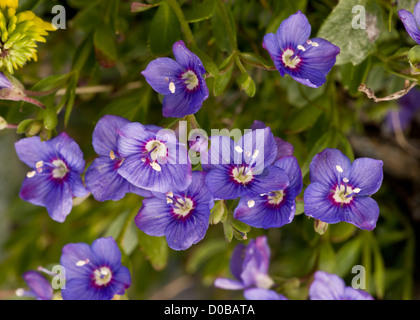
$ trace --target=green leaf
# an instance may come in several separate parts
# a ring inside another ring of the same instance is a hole
[[[136,13],[137,13],[141,12],[146,11],[157,6],[159,6],[160,3],[152,4],[145,4],[137,2],[132,2],[131,7],[131,12]]]
[[[253,97],[254,96],[256,92],[256,88],[255,83],[251,77],[247,74],[242,74],[238,77],[237,81],[240,87],[240,89],[244,91],[249,97]]]
[[[314,125],[317,120],[323,111],[311,105],[307,105],[306,107],[299,109],[294,110],[289,117],[288,124],[285,130],[289,133],[298,133],[304,131]]]
[[[224,200],[219,200],[218,202],[217,200],[211,211],[210,218],[210,223],[213,224],[217,224],[223,220],[227,213],[227,208],[226,208]]]
[[[205,0],[199,3],[194,3],[194,5],[190,8],[185,10],[184,12],[187,22],[192,23],[198,22],[209,19],[212,17],[215,5],[217,0]]]
[[[361,83],[365,83],[366,78],[369,72],[371,64],[371,59],[367,58],[361,63],[357,65],[353,65],[352,63],[348,63],[340,66],[341,75],[343,86],[348,90],[350,94],[355,95],[359,93],[358,88]]]
[[[17,133],[20,134],[26,133],[29,136],[33,136],[39,133],[39,132],[42,128],[42,123],[38,120],[30,119],[26,119],[19,123],[17,129]]]
[[[66,101],[65,105],[66,111],[65,109],[64,124],[66,127],[67,125],[71,115],[76,97],[76,89],[78,81],[78,75],[74,74],[70,81],[65,94],[65,97],[62,98]]]
[[[110,68],[115,66],[118,57],[115,38],[115,33],[111,27],[104,25],[102,25],[95,30],[94,37],[94,45],[96,58],[100,65],[105,68]]]
[[[320,251],[318,265],[318,269],[326,272],[333,273],[334,273],[336,264],[336,258],[334,250],[330,242],[328,241],[322,241],[320,245]]]
[[[150,236],[139,230],[138,231],[138,243],[142,251],[146,257],[150,262],[152,266],[155,270],[163,270],[166,266],[168,262],[169,252],[169,248],[166,241],[165,237],[154,237]]]
[[[362,237],[359,236],[348,241],[344,243],[344,245],[337,251],[336,258],[336,267],[335,272],[338,276],[343,277],[347,275],[351,270],[352,267],[356,264],[360,257],[363,241]]]
[[[166,2],[162,2],[160,5],[153,18],[148,36],[148,42],[149,48],[152,54],[157,56],[161,56],[166,55],[171,52],[174,43],[181,38],[180,26],[178,20],[176,16],[170,7]]]
[[[340,53],[337,57],[336,65],[340,65],[350,63],[357,65],[364,61],[368,55],[374,51],[377,43],[380,36],[381,32],[386,32],[386,27],[383,20],[381,8],[379,4],[373,0],[340,0],[337,6],[333,9],[331,13],[324,21],[319,31],[317,36],[325,39],[329,41],[340,48]],[[365,24],[365,28],[359,27],[363,18],[362,12],[358,12],[352,13],[352,8],[359,4],[365,11],[366,15]]]
[[[250,232],[251,231],[251,227],[245,223],[242,222],[236,219],[232,218],[231,221],[232,225],[234,228],[242,233],[246,234]]]
[[[47,105],[47,106],[43,113],[44,113],[43,120],[44,118],[44,127],[48,130],[52,130],[56,128],[58,120],[57,119],[57,114],[56,110],[53,106]]]
[[[228,85],[232,77],[233,71],[233,64],[231,64],[227,70],[222,74],[221,74],[215,79],[213,88],[213,92],[214,96],[218,96],[222,94]]]
[[[213,256],[218,255],[224,251],[226,247],[226,242],[221,239],[211,239],[204,244],[206,245],[200,245],[193,253],[188,260],[186,264],[186,268],[187,272],[191,273],[195,273],[202,269],[206,262]]]
[[[213,14],[211,18],[211,23],[213,32],[217,45],[222,51],[229,52],[235,51],[237,47],[236,38],[236,29],[229,6],[223,2],[219,0],[217,0],[217,5],[215,6]]]
[[[330,225],[330,233],[329,233],[331,241],[337,243],[343,242],[349,239],[356,231],[356,227],[352,224],[344,222],[341,222],[336,224]]]
[[[216,78],[219,77],[219,70],[217,66],[213,60],[206,53],[201,50],[196,46],[192,45],[193,46],[189,49],[198,56],[202,62],[205,69],[208,74]]]
[[[66,74],[60,75],[54,75],[44,78],[38,82],[33,86],[31,90],[34,91],[48,91],[52,90],[57,89],[57,90],[65,84],[70,77],[72,73],[71,72]]]
[[[239,55],[242,61],[246,64],[247,64],[267,69],[273,69],[275,64],[271,61],[266,60],[266,59],[261,56],[254,53],[246,52],[241,52]]]
[[[224,223],[223,224],[224,235],[227,242],[231,243],[233,236],[233,228],[231,223],[229,220]]]

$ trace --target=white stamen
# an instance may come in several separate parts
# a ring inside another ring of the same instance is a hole
[[[116,158],[115,154],[113,150],[110,151],[110,156],[111,160],[114,160]]]
[[[171,198],[168,197],[166,198],[167,204],[173,203],[173,200]]]
[[[302,45],[298,45],[297,47],[299,50],[306,51],[304,47]]]
[[[315,47],[318,47],[320,45],[316,42],[312,42],[311,45]]]
[[[174,195],[172,191],[170,191],[165,194],[165,195],[169,197],[173,197],[173,195]]]
[[[142,162],[146,162],[146,158],[142,157],[144,158],[141,158],[141,160]]]
[[[356,188],[352,191],[357,194],[360,193],[361,189],[360,188]]]
[[[247,157],[251,156],[251,152],[250,151],[246,151],[245,153]]]
[[[15,293],[17,297],[23,297],[25,292],[25,290],[21,288],[20,288],[16,290]]]
[[[349,179],[347,178],[343,178],[343,182],[348,183],[349,181]]]
[[[255,201],[253,200],[249,200],[247,203],[248,207],[251,208],[255,206]]]
[[[170,89],[171,93],[175,93],[175,84],[172,82],[170,82],[169,87],[169,91]]]
[[[240,146],[236,146],[235,149],[235,151],[239,152],[237,153],[242,153],[243,151],[243,150]]]
[[[311,45],[312,43],[313,42],[309,39],[306,41],[308,42],[306,43]]]
[[[161,170],[161,166],[156,162],[151,162],[150,165],[154,170],[160,172]]]
[[[336,170],[341,173],[343,172],[343,168],[341,166],[337,165],[336,166]]]
[[[89,263],[89,259],[84,259],[86,260],[80,260],[76,262],[76,266],[81,267]]]
[[[253,156],[252,154],[252,159],[253,159],[257,158],[259,154],[259,150],[257,150],[259,149],[255,150]]]
[[[36,167],[37,169],[42,167],[43,165],[43,161],[39,161],[36,163]]]
[[[30,178],[34,177],[36,173],[36,171],[32,171],[27,173],[27,177]]]

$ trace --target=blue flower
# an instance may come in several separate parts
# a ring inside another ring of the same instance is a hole
[[[309,290],[309,296],[310,300],[373,300],[373,298],[370,294],[363,290],[359,289],[355,289],[351,287],[347,287],[344,282],[339,276],[322,271],[317,271],[314,275],[314,280],[311,284]]]
[[[278,155],[276,142],[271,132],[271,128],[253,130],[244,134],[237,143],[226,136],[214,136],[210,137],[211,145],[209,150],[201,153],[201,161],[203,169],[208,173],[206,177],[206,185],[216,199],[233,199],[247,195],[257,195],[269,192],[273,190],[282,190],[289,184],[289,180],[285,171],[278,167],[272,165]]]
[[[143,200],[143,204],[135,220],[137,227],[148,235],[160,237],[165,236],[169,247],[175,250],[185,250],[203,239],[207,231],[209,224],[210,211],[214,204],[213,198],[205,186],[205,173],[200,171],[194,171],[192,174],[192,182],[186,190],[180,190],[175,185],[173,189],[165,194],[160,194],[156,193],[154,197],[147,198]]]
[[[311,32],[311,27],[305,15],[300,10],[282,22],[276,34],[270,33],[266,34],[263,41],[263,46],[268,52],[281,76],[288,74],[295,80],[307,86],[315,88],[319,87],[326,82],[326,76],[330,71],[336,60],[336,56],[340,53],[340,49],[326,40],[321,38],[317,38],[309,39]]]
[[[351,163],[349,159],[340,151],[336,149],[326,149],[314,157],[310,165],[310,180],[311,182],[304,192],[304,209],[306,215],[330,224],[337,223],[343,221],[353,224],[361,229],[370,230],[374,229],[379,215],[379,208],[377,203],[370,196],[378,191],[382,183],[383,177],[383,161],[367,158],[360,158]]]
[[[46,207],[49,214],[52,219],[58,222],[64,222],[67,216],[71,211],[73,203],[73,197],[85,197],[88,193],[84,186],[80,175],[84,172],[85,166],[85,162],[83,158],[83,154],[76,142],[65,133],[61,133],[60,135],[48,141],[41,142],[40,137],[34,137],[26,138],[16,142],[15,147],[18,157],[33,170],[27,174],[20,191],[20,197],[24,200],[36,205]]]
[[[9,79],[1,72],[0,73],[0,90],[3,89],[12,89],[13,87],[13,85]]]
[[[123,295],[125,291],[131,284],[131,279],[129,271],[126,267],[121,265],[121,253],[115,240],[111,237],[96,239],[91,246],[85,243],[74,243],[68,244],[63,247],[60,263],[64,268],[66,277],[66,287],[61,289],[61,293],[64,300],[110,300],[116,295]]]
[[[419,30],[420,22],[420,2],[417,2],[414,9],[414,14],[404,9],[399,10],[398,13],[401,20],[406,30],[412,39],[419,44],[420,44],[420,28]]]
[[[234,211],[234,217],[239,220],[253,227],[266,229],[271,228],[277,228],[289,223],[293,220],[296,209],[295,197],[301,192],[303,185],[301,171],[296,158],[292,156],[286,156],[277,160],[273,165],[283,169],[287,173],[290,183],[285,189],[274,190],[262,195],[256,195],[246,196],[241,198],[238,205]]]
[[[180,190],[186,189],[191,181],[191,164],[186,147],[178,142],[174,132],[167,130],[153,130],[139,123],[129,123],[118,130],[120,136],[118,140],[118,153],[124,160],[118,169],[118,173],[132,184],[137,187],[156,192],[165,193],[169,191],[175,186]]]
[[[135,193],[141,196],[150,196],[151,193],[135,186],[130,183],[119,174],[118,169],[125,160],[118,154],[118,141],[119,135],[117,131],[130,122],[129,120],[118,116],[110,115],[104,115],[98,122],[93,132],[92,143],[95,151],[99,156],[92,163],[87,170],[85,176],[85,180],[86,186],[96,200],[100,201],[111,200],[119,200],[123,198],[126,193]]]
[[[230,270],[235,279],[223,278],[217,278],[214,283],[215,287],[228,290],[244,290],[244,295],[247,300],[285,300],[285,297],[269,289],[275,284],[268,274],[271,253],[265,236],[261,236],[254,239],[250,240],[247,246],[240,243],[234,249],[230,262]]]
[[[163,100],[163,115],[166,117],[183,117],[183,116],[196,113],[201,107],[204,100],[208,98],[209,92],[203,76],[206,72],[200,59],[186,47],[182,40],[177,42],[173,46],[173,52],[175,60],[165,57],[156,59],[150,62],[146,69],[142,73],[151,87],[157,92],[165,96]]]
[[[17,289],[16,293],[18,297],[30,297],[35,298],[38,300],[52,300],[53,296],[53,289],[49,281],[43,276],[38,272],[30,270],[24,273],[23,278],[28,286],[30,290]]]

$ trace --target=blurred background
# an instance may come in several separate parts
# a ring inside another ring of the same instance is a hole
[[[42,113],[32,104],[0,100],[0,114],[8,123],[18,125],[18,129],[6,129],[0,132],[0,299],[16,299],[15,289],[26,287],[21,274],[42,266],[48,269],[59,263],[62,248],[66,243],[82,242],[89,243],[102,236],[114,235],[123,250],[123,261],[130,269],[133,282],[123,299],[243,299],[242,292],[217,289],[212,285],[216,276],[230,277],[229,261],[232,250],[241,241],[241,230],[235,230],[233,239],[226,239],[222,223],[211,225],[204,239],[186,251],[177,252],[168,248],[164,239],[146,236],[135,227],[132,218],[141,206],[142,199],[133,194],[119,201],[96,202],[92,197],[77,200],[71,213],[63,224],[52,221],[45,209],[22,201],[19,197],[20,187],[28,169],[17,157],[13,144],[28,135],[39,134],[45,138],[65,131],[80,145],[88,165],[96,156],[91,143],[92,132],[98,119],[105,114],[115,114],[137,122],[167,127],[176,120],[162,117],[161,97],[151,89],[140,74],[150,61],[160,56],[172,57],[171,48],[174,42],[181,39],[201,58],[208,73],[206,81],[211,94],[195,117],[198,124],[209,133],[211,129],[248,129],[255,120],[264,121],[277,136],[293,144],[303,173],[305,186],[309,183],[308,168],[313,156],[327,147],[338,148],[351,158],[368,157],[384,160],[384,178],[382,188],[372,197],[378,202],[381,211],[377,226],[371,233],[345,223],[330,225],[323,236],[314,231],[314,221],[303,214],[302,193],[298,199],[297,213],[292,223],[278,229],[263,230],[252,228],[246,232],[248,239],[267,234],[271,252],[270,274],[279,285],[278,290],[291,299],[306,299],[311,277],[317,269],[339,274],[350,285],[353,265],[365,266],[368,291],[377,299],[420,299],[417,239],[420,225],[420,102],[418,87],[404,92],[405,85],[418,81],[418,75],[412,74],[406,54],[415,44],[404,29],[397,12],[402,8],[412,11],[417,1],[322,0],[314,1],[227,0],[143,1],[144,6],[121,0],[66,1],[20,0],[19,10],[31,10],[46,21],[53,20],[52,6],[61,5],[65,8],[66,28],[49,33],[46,43],[39,43],[38,62],[31,62],[13,74],[27,89],[35,91],[55,90],[40,100],[47,105],[62,106],[56,128],[46,128]],[[306,14],[312,26],[312,36],[324,37],[341,48],[341,52],[324,85],[316,90],[279,75],[261,44],[265,33],[276,31],[282,21],[299,10]],[[350,24],[356,15],[350,10],[356,3],[366,7],[366,29],[353,29]],[[362,82],[384,101],[376,102],[358,89]],[[401,90],[401,99],[385,98]]]

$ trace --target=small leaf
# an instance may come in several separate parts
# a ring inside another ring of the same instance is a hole
[[[233,71],[233,65],[229,65],[231,66],[225,72],[215,79],[213,88],[213,92],[214,96],[218,96],[222,94],[228,85],[232,77]]]
[[[165,237],[154,237],[150,236],[139,230],[138,231],[138,243],[142,251],[150,262],[152,266],[155,270],[163,270],[166,266],[168,261],[169,253],[169,248],[166,241]]]
[[[180,26],[176,16],[170,7],[167,2],[162,2],[160,5],[153,18],[148,36],[148,42],[151,53],[157,56],[162,56],[167,54],[171,52],[174,43],[181,38]]]
[[[231,221],[233,227],[237,230],[244,234],[246,234],[250,232],[251,231],[251,227],[245,223],[242,222],[236,219],[232,218]]]
[[[199,3],[194,3],[194,4],[190,9],[186,9],[185,12],[185,17],[187,21],[187,22],[192,23],[198,22],[209,19],[212,17],[215,5],[217,0],[205,0]]]
[[[233,235],[233,229],[232,225],[230,221],[225,221],[227,222],[223,223],[224,234],[226,241],[230,243],[232,241]]]
[[[256,92],[256,88],[255,83],[251,77],[247,74],[240,74],[242,75],[238,77],[237,81],[239,85],[241,90],[245,91],[245,92],[249,97],[253,97],[254,96]]]
[[[117,57],[117,51],[115,37],[115,32],[109,27],[105,25],[102,25],[95,30],[94,37],[94,45],[96,58],[100,65],[105,68],[110,68],[116,65]]]
[[[157,6],[159,6],[160,3],[152,4],[145,4],[137,2],[132,2],[131,7],[131,12],[135,13],[142,12],[148,10]]]
[[[271,60],[271,63],[261,56],[254,53],[245,52],[241,52],[239,55],[242,61],[247,64],[268,69],[272,69],[274,68],[274,64]]]
[[[210,223],[213,224],[217,224],[222,221],[223,217],[226,216],[227,210],[225,205],[224,200],[221,200],[216,202],[212,210],[211,209],[210,219]]]
[[[318,269],[324,271],[331,273],[334,273],[335,269],[336,262],[336,258],[334,250],[330,242],[328,241],[322,241],[320,245],[320,251]]]
[[[56,128],[58,120],[57,119],[57,113],[54,107],[48,105],[44,111],[44,118],[43,116],[44,122],[44,127],[49,130],[52,130]]]

